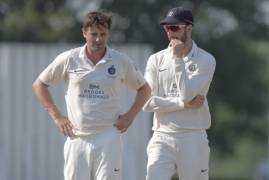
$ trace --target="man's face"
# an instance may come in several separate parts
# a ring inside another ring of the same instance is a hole
[[[108,38],[109,36],[109,32],[108,28],[101,26],[91,26],[84,30],[83,28],[83,35],[86,40],[87,46],[91,51],[96,52],[105,50],[107,43]]]
[[[188,32],[187,27],[188,29],[188,25],[165,25],[163,26],[165,31],[166,31],[169,41],[173,40],[171,39],[176,39],[180,40],[185,43],[187,39],[188,38],[189,38]]]

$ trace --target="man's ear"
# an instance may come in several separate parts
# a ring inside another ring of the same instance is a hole
[[[85,33],[84,28],[81,28],[82,33],[85,38]]]
[[[188,25],[187,27],[187,31],[190,32],[192,32],[192,25]]]

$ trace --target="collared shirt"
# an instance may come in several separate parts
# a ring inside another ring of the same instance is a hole
[[[122,84],[123,84],[130,88],[135,90],[140,88],[145,82],[143,76],[127,56],[117,51],[107,47],[104,57],[95,65],[87,58],[85,51],[86,45],[85,46],[73,49],[65,52],[57,56],[55,60],[40,74],[39,79],[44,83],[48,85],[55,85],[61,80],[65,80],[65,98],[67,107],[68,117],[69,119],[76,128],[75,135],[87,135],[105,131],[106,129],[110,129],[118,118],[120,113],[120,101]]]
[[[198,95],[203,95],[206,97],[215,69],[215,60],[213,56],[197,46],[194,41],[192,48],[188,55],[181,59],[175,59],[172,55],[170,47],[154,54],[149,57],[145,73],[145,77],[149,84],[152,90],[152,96],[144,106],[143,110],[151,112],[154,112],[154,123],[153,130],[156,131],[170,133],[188,130],[197,130],[209,128],[211,121],[208,104],[206,98],[202,107],[195,109],[184,109],[184,102],[188,102]]]

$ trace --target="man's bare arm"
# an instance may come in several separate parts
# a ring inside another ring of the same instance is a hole
[[[129,111],[119,117],[119,118],[115,124],[115,127],[122,132],[125,132],[129,127],[133,121],[138,112],[140,111],[145,103],[149,98],[151,93],[151,90],[147,82],[144,85],[137,90],[137,94],[134,102]]]
[[[70,121],[69,122],[68,118],[62,115],[55,104],[49,91],[49,86],[44,83],[38,79],[33,83],[32,87],[35,94],[38,100],[44,108],[48,113],[49,115],[53,120],[56,125],[62,132],[65,136],[73,137],[74,136],[73,129],[74,128]]]

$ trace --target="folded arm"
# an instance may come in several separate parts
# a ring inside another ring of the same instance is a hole
[[[191,101],[193,98],[199,94],[204,95],[206,95],[210,85],[215,69],[215,61],[213,58],[210,62],[209,60],[210,63],[206,62],[200,63],[196,68],[195,72],[188,76],[185,69],[185,63],[183,62],[176,64],[175,70],[176,72],[179,76],[179,86],[181,93],[182,101],[187,102]]]
[[[190,102],[186,103],[183,102],[180,98],[176,97],[166,97],[166,98],[158,96],[151,96],[149,100],[146,103],[143,108],[144,111],[151,112],[170,112],[177,111],[185,109],[192,109],[201,107],[203,104],[205,99],[204,96],[200,95],[195,96]]]

